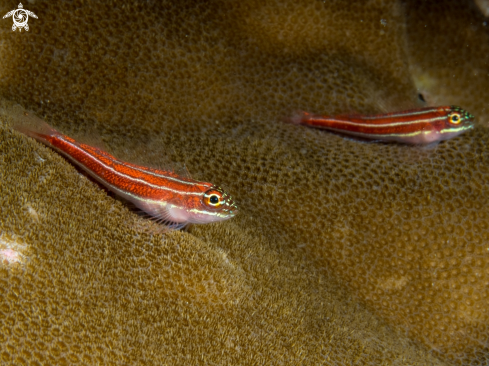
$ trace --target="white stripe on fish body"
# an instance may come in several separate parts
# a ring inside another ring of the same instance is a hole
[[[325,118],[319,116],[316,118],[313,116],[307,118],[312,120],[317,119],[325,119],[334,123],[343,124],[352,126],[356,126],[374,128],[381,128],[397,126],[401,126],[409,124],[430,123],[441,120],[445,120],[447,116],[426,119],[422,120],[418,120],[406,122],[397,122],[385,124],[372,124],[364,122],[356,122],[344,120],[340,120],[333,118]],[[339,131],[341,129],[337,127],[330,126],[318,125],[321,127]],[[363,117],[357,117],[359,118],[366,119]]]
[[[369,119],[383,119],[390,118],[403,117],[416,115],[420,115],[428,113],[439,112],[439,108],[432,108],[434,109],[430,109],[421,111],[413,111],[411,112],[407,111],[396,113],[391,114],[391,113],[378,115],[366,116],[362,116],[356,118]]]
[[[141,183],[149,187],[182,195],[194,195],[198,196],[203,194],[203,192],[191,192],[175,190],[171,188],[166,187],[152,184],[142,179],[132,177],[125,174],[117,171],[113,168],[107,165],[85,150],[79,146],[63,138],[59,137],[58,138],[82,151],[88,157],[112,172],[116,175],[135,182]],[[79,162],[68,154],[58,149],[56,149],[64,155],[68,157],[78,165],[86,166],[84,164]],[[211,188],[212,185],[209,186],[200,182],[190,183],[187,182],[187,184],[200,185],[206,188]],[[91,171],[88,167],[85,167],[85,170],[91,173],[92,176],[101,178],[95,173]],[[100,183],[110,185],[105,179]],[[169,178],[166,176],[162,176],[164,179]],[[118,164],[122,164],[120,162],[114,161]],[[144,172],[150,174],[150,173]]]
[[[152,171],[151,168],[147,168],[148,170],[143,169],[133,165],[135,164],[131,164],[130,168],[143,173],[152,175],[153,176],[162,178],[167,179],[174,182],[190,185],[197,184],[194,182],[190,182],[187,180],[183,180],[179,178],[174,177],[170,175],[159,174]],[[98,150],[102,154],[108,159],[117,164],[122,164],[120,160],[114,157],[106,152],[102,150]],[[203,183],[199,183],[202,185],[208,188],[212,188],[212,184]],[[67,142],[66,140],[63,141]]]

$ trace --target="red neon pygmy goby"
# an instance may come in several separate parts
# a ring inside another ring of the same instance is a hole
[[[55,130],[42,120],[29,112],[19,112],[14,129],[34,138],[57,151],[74,163],[107,188],[160,221],[165,223],[171,227],[180,228],[189,223],[206,223],[225,220],[236,215],[238,209],[232,198],[219,187],[207,182],[202,182],[180,176],[170,171],[160,170],[133,164],[119,160],[101,149],[81,143]]]
[[[292,118],[292,122],[368,139],[387,141],[394,141],[409,144],[426,144],[451,139],[472,128],[474,116],[459,107],[453,106],[441,106],[416,109],[392,113],[373,115],[344,115],[331,117],[311,114],[305,112]]]

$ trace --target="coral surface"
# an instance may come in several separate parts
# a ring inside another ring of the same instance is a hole
[[[36,1],[25,6],[40,18],[29,20],[30,32],[12,32],[6,19],[0,31],[0,94],[2,98],[0,138],[0,355],[5,364],[207,364],[280,365],[305,364],[400,365],[484,364],[488,362],[489,239],[489,157],[483,84],[471,100],[461,87],[445,94],[424,85],[427,104],[457,101],[478,117],[479,127],[465,135],[431,148],[362,143],[321,131],[285,124],[281,120],[298,109],[322,113],[389,111],[424,104],[418,97],[422,62],[435,62],[429,52],[414,52],[416,42],[423,46],[417,18],[427,17],[438,26],[439,14],[417,13],[415,2],[345,1],[230,1],[155,2]],[[191,227],[188,231],[153,236],[143,229],[152,225],[85,177],[55,152],[9,129],[12,105],[20,103],[72,137],[100,134],[110,152],[123,159],[155,165],[185,166],[195,178],[220,184],[236,198],[242,212],[234,219],[221,223]],[[427,70],[433,85],[447,85],[448,74]],[[447,8],[467,17],[477,9],[472,3]],[[476,51],[463,60],[466,69],[481,62]],[[484,38],[480,26],[468,40]],[[448,26],[444,40],[458,31]],[[0,13],[7,13],[11,6],[1,4]]]
[[[447,0],[431,2],[412,0],[407,0],[406,8],[406,17],[409,55],[412,73],[415,83],[430,104],[451,104],[462,105],[469,110],[476,112],[480,122],[489,125],[489,20],[484,14],[489,10],[487,1],[481,0],[476,1],[480,8],[470,1]]]

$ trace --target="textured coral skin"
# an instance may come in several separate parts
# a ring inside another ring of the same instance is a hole
[[[255,217],[252,210],[230,222],[193,228],[191,233],[175,231],[165,236],[154,236],[132,229],[137,224],[143,227],[150,224],[136,216],[79,173],[56,153],[10,130],[0,128],[0,152],[3,176],[0,191],[2,247],[18,250],[25,259],[18,263],[0,263],[0,356],[2,364],[90,365],[99,364],[132,365],[187,365],[208,363],[242,365],[319,364],[323,362],[386,365],[394,363],[409,365],[442,364],[406,338],[397,334],[377,317],[356,302],[331,278],[315,268],[296,251],[281,251],[277,225],[271,225],[273,235],[266,235],[267,227],[257,226],[264,216]],[[254,160],[238,160],[238,164],[229,173],[236,174],[243,165]],[[258,201],[265,192],[260,189],[247,197]],[[214,137],[206,136],[203,143],[215,142]]]
[[[0,262],[0,356],[3,363],[89,364],[321,364],[385,365],[480,364],[487,362],[488,199],[488,131],[481,127],[430,150],[397,145],[365,144],[326,133],[280,123],[280,118],[297,109],[334,114],[349,110],[368,113],[406,108],[416,103],[417,91],[410,78],[403,7],[398,2],[353,1],[347,9],[342,2],[196,2],[185,5],[143,2],[124,7],[87,2],[59,3],[37,1],[28,8],[40,17],[27,34],[1,29],[0,95],[33,110],[68,134],[99,131],[113,154],[142,163],[162,164],[165,157],[186,166],[195,177],[224,185],[240,205],[241,214],[229,222],[198,227],[164,236],[152,236],[135,228],[151,226],[88,180],[54,152],[8,129],[0,128],[0,249],[20,252],[18,263]],[[2,121],[9,122],[9,106],[4,106]],[[482,112],[475,102],[472,114]]]
[[[483,15],[487,10],[488,1],[479,1],[480,9],[471,1],[446,0],[430,2],[414,0],[407,0],[405,5],[409,55],[413,77],[416,85],[425,96],[426,101],[434,105],[441,103],[462,104],[467,109],[476,113],[478,118],[487,125],[489,117],[489,19]],[[441,21],[433,21],[433,14],[437,14]]]

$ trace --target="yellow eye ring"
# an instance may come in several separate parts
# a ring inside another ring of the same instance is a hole
[[[460,113],[456,112],[452,112],[449,117],[449,122],[452,124],[458,125],[459,124],[462,122],[462,117]]]
[[[218,191],[213,189],[205,193],[203,199],[204,204],[209,207],[216,208],[220,207],[223,203],[222,193]]]
[[[209,203],[213,205],[217,205],[219,202],[219,197],[216,195],[214,194],[209,197]]]

